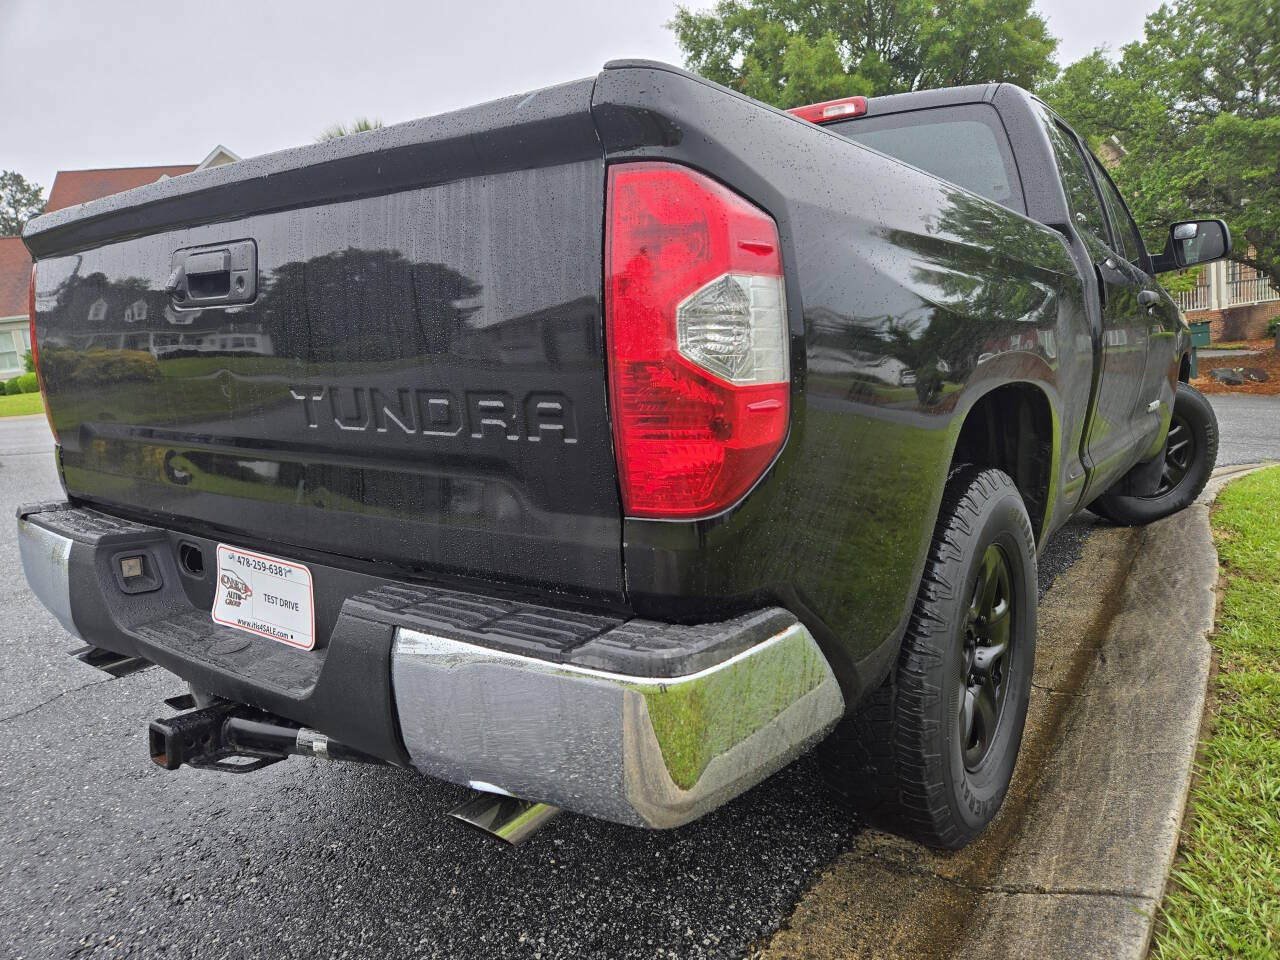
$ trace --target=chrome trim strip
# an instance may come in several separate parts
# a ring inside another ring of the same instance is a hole
[[[18,543],[25,575],[33,593],[72,636],[81,639],[72,617],[69,582],[69,562],[72,540],[50,531],[22,517],[18,522]]]
[[[766,641],[710,667],[678,678],[646,678],[544,661],[399,627],[392,655],[393,682],[402,735],[415,767],[427,774],[458,783],[483,782],[509,794],[632,825],[667,829],[696,819],[764,779],[816,743],[843,715],[844,701],[832,671],[806,628],[795,622]]]

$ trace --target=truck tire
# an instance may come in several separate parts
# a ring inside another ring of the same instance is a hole
[[[1216,415],[1208,400],[1197,389],[1179,382],[1164,453],[1165,462],[1160,484],[1155,493],[1149,496],[1126,494],[1123,481],[1102,494],[1088,508],[1100,517],[1121,525],[1146,524],[1178,512],[1193,502],[1203,490],[1215,466],[1219,437]]]
[[[820,748],[820,765],[829,784],[870,824],[935,847],[957,849],[975,838],[993,819],[1007,792],[1020,745],[1030,693],[1037,618],[1036,549],[1030,521],[1021,496],[1009,476],[998,470],[965,466],[953,473],[947,485],[915,605],[894,670],[858,713],[843,722]]]

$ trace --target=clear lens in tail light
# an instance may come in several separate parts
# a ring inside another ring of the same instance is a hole
[[[735,384],[778,383],[788,379],[785,305],[781,277],[727,273],[703,287],[680,304],[676,312],[676,327],[680,353],[689,360],[711,373]]]

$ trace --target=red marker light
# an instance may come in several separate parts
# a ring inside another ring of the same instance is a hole
[[[790,109],[788,113],[815,124],[821,124],[861,116],[867,113],[868,107],[867,97],[853,96]]]

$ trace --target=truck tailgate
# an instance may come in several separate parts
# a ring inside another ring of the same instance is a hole
[[[327,145],[307,147],[178,178],[37,220],[26,234],[37,260],[37,343],[68,494],[96,505],[245,544],[314,550],[416,570],[547,585],[601,598],[621,596],[620,512],[607,413],[601,311],[604,161],[589,120],[590,82],[560,87]]]

